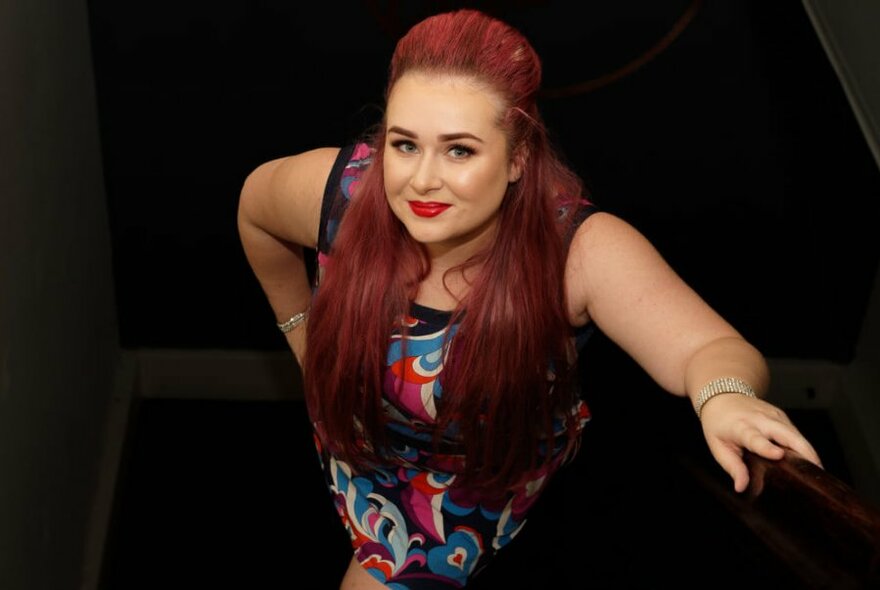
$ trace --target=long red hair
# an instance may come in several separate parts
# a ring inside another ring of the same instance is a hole
[[[511,157],[521,158],[524,168],[519,180],[509,186],[500,209],[494,243],[465,264],[481,264],[479,274],[452,319],[459,324],[441,377],[442,399],[438,405],[435,441],[453,423],[462,440],[466,469],[456,480],[492,490],[505,490],[551,457],[545,446],[553,436],[553,418],[563,417],[566,444],[575,444],[575,420],[570,411],[575,401],[570,381],[571,341],[563,281],[568,242],[581,202],[582,185],[551,148],[535,102],[541,75],[540,60],[526,38],[507,24],[471,9],[429,17],[412,28],[398,43],[392,59],[386,99],[398,78],[409,72],[465,76],[485,84],[506,103],[499,124],[507,134]],[[373,139],[374,156],[340,225],[310,317],[305,372],[306,399],[322,443],[358,468],[365,467],[386,442],[382,400],[390,333],[405,330],[401,322],[431,266],[423,246],[413,240],[386,202],[382,163],[385,141],[384,124]]]

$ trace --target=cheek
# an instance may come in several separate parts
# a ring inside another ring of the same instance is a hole
[[[386,162],[383,166],[384,185],[386,196],[392,196],[400,192],[401,188],[405,183],[405,175],[402,171],[401,166]]]
[[[477,200],[483,202],[493,203],[502,199],[507,187],[507,176],[499,174],[497,168],[493,167],[484,169],[463,171],[456,176],[454,182],[461,197]]]

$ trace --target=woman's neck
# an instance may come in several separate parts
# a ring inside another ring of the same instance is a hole
[[[418,292],[415,299],[416,303],[430,308],[449,311],[455,309],[470,291],[472,285],[482,265],[477,264],[468,267],[442,270],[433,267],[427,277],[420,283]]]
[[[431,265],[432,271],[437,270],[443,273],[463,265],[473,258],[482,251],[490,247],[494,240],[497,227],[497,220],[493,219],[491,222],[480,228],[473,234],[459,239],[425,244],[426,251]]]
[[[430,272],[420,285],[415,302],[435,309],[448,310],[454,309],[468,294],[473,283],[483,266],[482,261],[473,260],[481,253],[492,246],[498,221],[494,219],[464,239],[424,244],[430,264]]]

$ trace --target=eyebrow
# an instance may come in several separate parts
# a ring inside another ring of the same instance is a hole
[[[484,143],[482,139],[470,133],[464,132],[459,132],[455,133],[443,134],[437,136],[440,141],[451,141],[464,138],[467,138],[475,140],[481,143]],[[418,135],[411,131],[397,126],[393,126],[388,129],[388,133],[395,133],[409,137],[414,139],[418,139]]]

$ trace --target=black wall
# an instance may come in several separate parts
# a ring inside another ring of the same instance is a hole
[[[89,1],[107,187],[112,225],[120,327],[123,347],[283,348],[270,310],[243,256],[234,223],[238,194],[246,174],[263,161],[315,147],[348,143],[381,117],[381,98],[394,39],[427,14],[459,6],[480,7],[516,25],[531,39],[544,60],[546,88],[555,88],[600,77],[639,57],[665,35],[691,3],[685,0],[633,0],[613,2],[312,2],[227,0],[210,2],[156,1],[138,6],[106,0]],[[880,177],[838,82],[799,1],[716,0],[703,3],[691,24],[670,48],[628,77],[588,94],[542,100],[541,108],[553,136],[574,169],[584,177],[595,202],[639,227],[692,286],[767,355],[850,360],[878,260],[877,220]]]

